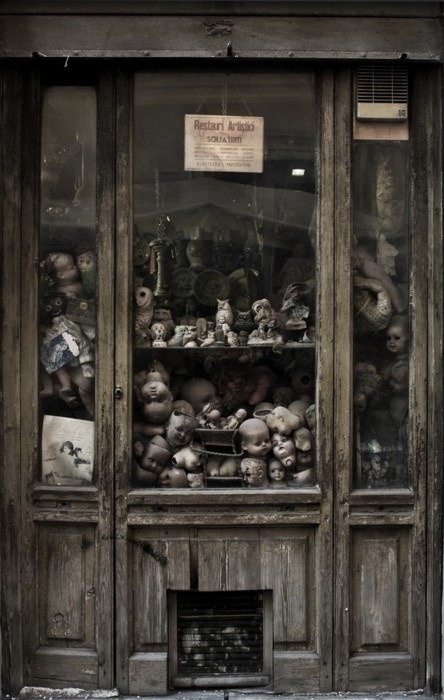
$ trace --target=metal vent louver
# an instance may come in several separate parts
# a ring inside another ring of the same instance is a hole
[[[267,664],[264,660],[264,638],[265,634],[264,607],[264,593],[260,591],[214,592],[176,592],[177,648],[177,661],[175,685],[190,686],[196,685],[204,687],[216,679],[220,683],[223,677],[255,678],[262,684],[269,681],[265,674]]]
[[[406,120],[408,115],[408,73],[406,67],[395,65],[364,65],[357,68],[357,118],[362,120],[399,121]]]

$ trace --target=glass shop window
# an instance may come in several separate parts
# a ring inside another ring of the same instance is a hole
[[[92,483],[94,470],[94,385],[95,363],[95,237],[96,215],[95,193],[96,151],[96,95],[93,87],[56,86],[46,88],[43,95],[42,114],[41,171],[41,197],[39,259],[40,266],[39,313],[40,404],[42,465],[41,481],[49,485],[80,486]]]
[[[317,486],[315,438],[316,284],[315,163],[316,123],[315,79],[312,73],[143,73],[135,75],[134,132],[133,362],[134,378],[132,485],[141,488],[270,488],[291,489]]]
[[[409,486],[407,437],[409,378],[409,328],[408,305],[409,294],[408,227],[408,182],[409,164],[408,141],[394,143],[380,142],[356,143],[354,149],[354,366],[355,488],[392,488]]]

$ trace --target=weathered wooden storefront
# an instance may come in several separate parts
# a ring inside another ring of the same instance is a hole
[[[442,3],[112,1],[0,1],[1,275],[1,600],[3,692],[17,692],[22,686],[112,688],[131,695],[167,694],[185,688],[260,688],[276,693],[374,692],[441,688],[442,492],[443,432],[442,393],[443,294],[442,289]]]

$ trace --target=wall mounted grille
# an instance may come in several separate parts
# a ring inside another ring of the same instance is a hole
[[[382,64],[384,65],[364,65],[357,68],[356,78],[357,90],[357,118],[365,120],[396,121],[406,120],[408,115],[408,73],[407,68],[403,66]]]
[[[175,617],[176,647],[173,655],[173,686],[178,687],[229,685],[237,686],[252,685],[266,685],[270,680],[269,668],[271,664],[271,654],[264,650],[268,649],[267,640],[270,636],[269,629],[270,623],[268,619],[270,606],[263,605],[268,593],[257,591],[216,592],[183,591],[174,593],[173,604],[170,608]]]

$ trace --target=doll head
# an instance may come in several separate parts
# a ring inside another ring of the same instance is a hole
[[[299,427],[300,427],[300,420],[290,409],[283,406],[276,406],[266,418],[265,421],[270,429],[274,432],[280,433],[284,435],[288,435]]]
[[[246,420],[240,425],[239,430],[241,438],[241,447],[250,457],[264,457],[271,449],[271,444],[269,430],[265,422],[258,418],[251,418]]]
[[[213,383],[207,379],[203,378],[193,378],[186,381],[182,386],[180,393],[181,398],[190,403],[193,407],[196,414],[201,413],[205,406],[210,406],[210,410],[212,409],[221,410],[222,406],[222,399],[217,393],[217,389]]]
[[[152,438],[147,444],[143,454],[139,461],[140,468],[158,475],[160,474],[171,455],[170,449],[165,439],[159,435]]]
[[[173,400],[172,395],[167,386],[162,380],[160,373],[154,372],[147,373],[146,381],[142,386],[140,390],[140,395],[143,403],[142,412],[145,420],[150,423],[161,424],[167,420],[173,409]]]
[[[197,424],[195,417],[188,415],[177,410],[173,410],[168,420],[166,428],[166,439],[170,446],[174,448],[181,448],[190,443],[193,436],[194,430]]]
[[[275,432],[272,436],[272,444],[273,454],[278,461],[286,468],[291,468],[295,465],[296,459],[296,448],[293,439],[289,436]]]
[[[159,483],[161,487],[166,488],[179,488],[188,487],[188,483],[187,474],[184,469],[170,465],[165,467],[161,472],[158,478]]]
[[[406,316],[396,315],[392,317],[389,325],[386,330],[386,346],[389,351],[394,354],[404,353],[407,351],[408,337],[408,320]]]
[[[263,488],[268,485],[267,472],[267,466],[265,460],[253,457],[248,457],[241,460],[241,471],[243,475],[245,483],[250,487]]]
[[[283,485],[285,477],[285,469],[283,464],[277,459],[272,459],[268,465],[268,477],[270,481],[270,485],[273,486],[274,484]]]

